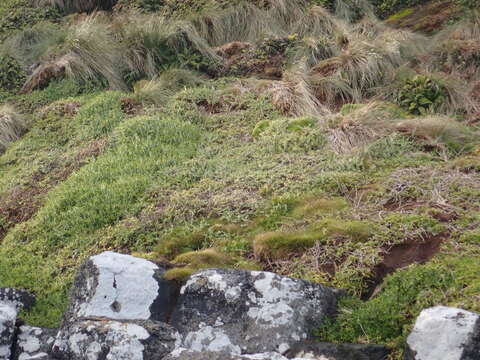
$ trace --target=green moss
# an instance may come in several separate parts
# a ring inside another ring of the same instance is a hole
[[[196,268],[222,267],[227,266],[233,264],[232,259],[225,254],[220,253],[215,249],[204,249],[206,250],[188,252],[177,256],[173,261],[173,263],[182,264],[188,265],[189,267]]]
[[[337,198],[329,199],[323,197],[315,196],[308,196],[301,200],[300,204],[298,204],[292,212],[292,216],[299,218],[310,216],[320,215],[325,214],[330,214],[338,212],[348,207],[348,204],[345,199],[341,198]]]
[[[396,21],[400,20],[405,17],[413,13],[415,9],[411,8],[406,8],[408,9],[404,9],[390,16],[387,20],[388,21]]]
[[[303,118],[298,118],[290,120],[287,126],[287,130],[292,131],[299,131],[304,128],[316,126],[315,125],[318,121],[314,118],[305,117]]]
[[[341,107],[340,112],[340,114],[344,116],[356,111],[356,110],[360,109],[365,105],[363,104],[345,104]]]
[[[187,229],[178,227],[173,229],[172,231],[166,234],[161,238],[157,247],[156,251],[163,256],[174,258],[180,254],[191,251],[199,250],[206,244],[206,236],[204,231],[199,231],[191,232]]]
[[[165,272],[164,277],[165,279],[170,280],[180,281],[184,281],[190,276],[196,272],[198,270],[188,267],[179,267],[177,268],[169,269],[169,270]]]
[[[284,259],[303,252],[307,249],[312,247],[317,243],[325,243],[338,236],[343,236],[352,239],[352,241],[365,241],[371,236],[373,229],[372,225],[368,222],[354,221],[347,221],[338,219],[328,218],[322,220],[306,229],[299,231],[267,232],[256,236],[253,245],[255,256],[272,259]]]

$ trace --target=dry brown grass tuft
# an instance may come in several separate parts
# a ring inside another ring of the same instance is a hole
[[[25,133],[26,129],[26,123],[24,117],[17,113],[14,108],[8,105],[4,105],[0,107],[0,153],[4,152],[10,143],[17,140]]]

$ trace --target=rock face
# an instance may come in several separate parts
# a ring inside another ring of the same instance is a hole
[[[0,289],[0,360],[212,360],[285,360],[289,359],[336,360],[338,345],[305,348],[295,344],[308,338],[312,331],[318,327],[326,317],[335,313],[337,298],[343,293],[317,284],[264,272],[218,269],[203,270],[191,276],[180,292],[178,285],[163,278],[164,270],[150,261],[112,252],[104,252],[87,260],[79,269],[71,293],[70,303],[59,330],[18,325],[17,316],[19,309],[32,307],[35,298],[24,291],[11,289]],[[343,351],[361,354],[368,353],[363,349],[352,346]],[[346,357],[341,360],[364,360],[364,357]],[[367,357],[365,360],[381,360],[376,357]]]
[[[437,306],[423,311],[417,319],[413,330],[407,340],[407,348],[405,360],[473,360],[480,359],[480,315],[460,309],[441,306]]]
[[[390,352],[388,348],[378,345],[341,344],[336,344],[320,342],[299,342],[290,349],[286,355],[290,358],[315,359],[342,360],[386,360]]]
[[[277,353],[266,353],[246,355],[234,355],[227,352],[199,352],[191,351],[184,349],[177,349],[163,360],[287,360],[287,358]]]
[[[99,317],[118,320],[150,320],[167,321],[175,302],[178,291],[178,287],[172,283],[163,279],[164,269],[159,268],[155,263],[142,259],[111,252],[106,252],[92,257],[79,269],[71,294],[71,302],[63,320],[69,322],[84,318]]]
[[[18,310],[22,308],[27,310],[31,308],[35,303],[35,297],[27,291],[18,289],[6,288],[0,288],[0,303],[5,305],[9,305],[16,308]]]
[[[338,293],[332,289],[316,284],[277,275],[272,273],[219,269],[210,269],[194,274],[182,289],[178,304],[172,318],[172,324],[182,333],[182,346],[194,351],[226,352],[232,354],[251,354],[269,352],[285,353],[295,342],[308,338],[311,331],[320,325],[326,316],[335,314]]]
[[[54,329],[45,329],[28,326],[20,326],[18,332],[16,344],[15,343],[12,360],[49,360],[53,359],[50,355],[51,348],[54,342],[57,331]]]
[[[161,359],[173,350],[178,336],[173,328],[165,324],[154,321],[131,321],[97,320],[86,320],[74,323],[60,330],[54,343],[52,352],[55,358],[61,360],[148,360]]]
[[[11,356],[11,350],[13,345],[15,332],[16,328],[15,327],[17,316],[17,310],[15,307],[5,304],[0,303],[0,360],[9,360]]]

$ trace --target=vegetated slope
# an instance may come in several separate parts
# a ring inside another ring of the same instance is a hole
[[[66,17],[61,23],[42,23],[8,35],[1,52],[15,71],[1,71],[0,83],[7,108],[0,108],[0,127],[5,125],[14,136],[0,136],[0,143],[6,150],[0,159],[0,286],[24,287],[37,293],[38,306],[25,316],[29,322],[53,327],[60,318],[75,268],[89,255],[110,249],[170,262],[176,266],[167,273],[170,278],[181,280],[198,269],[209,267],[232,267],[269,270],[346,289],[351,296],[344,300],[338,320],[317,331],[322,340],[378,342],[395,346],[400,357],[403,337],[420,309],[440,302],[479,312],[480,282],[480,149],[478,145],[480,29],[479,17],[474,14],[430,38],[385,26],[375,18],[366,5],[360,13],[339,2],[335,16],[321,6],[277,0],[259,6],[247,4],[204,13],[189,20],[125,11]],[[17,96],[27,76],[34,92]]]

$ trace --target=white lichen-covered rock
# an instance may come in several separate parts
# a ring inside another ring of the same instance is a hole
[[[480,315],[457,308],[438,306],[422,311],[417,319],[413,330],[408,337],[407,342],[406,360],[476,360],[480,359]]]
[[[12,360],[49,360],[53,359],[51,356],[51,349],[54,342],[57,330],[53,329],[49,329],[27,326],[19,326],[18,333],[14,348]]]
[[[178,290],[178,285],[163,279],[164,269],[147,260],[112,252],[104,252],[91,258],[82,265],[77,274],[70,297],[70,305],[64,317],[64,322],[69,322],[84,318],[99,317],[120,320],[151,320],[166,321],[171,313]]]
[[[308,338],[312,330],[318,327],[327,316],[335,313],[338,292],[322,285],[265,272],[254,272],[239,270],[217,269],[202,270],[193,275],[182,289],[177,307],[172,317],[172,323],[182,334],[182,346],[190,350],[200,352],[208,351],[234,354],[252,354],[270,352],[285,353],[294,342]]]
[[[22,309],[22,308],[27,310],[31,308],[35,303],[35,297],[27,291],[19,289],[9,288],[0,288],[0,303],[7,305],[7,304],[14,307],[18,310]]]
[[[156,360],[161,359],[174,350],[175,344],[179,340],[177,332],[167,324],[155,321],[130,321],[96,320],[85,320],[75,323],[71,323],[59,332],[53,346],[52,352],[55,359],[64,360]]]
[[[13,344],[16,327],[17,311],[16,307],[9,304],[0,303],[0,360],[10,360],[11,356],[11,351]]]

